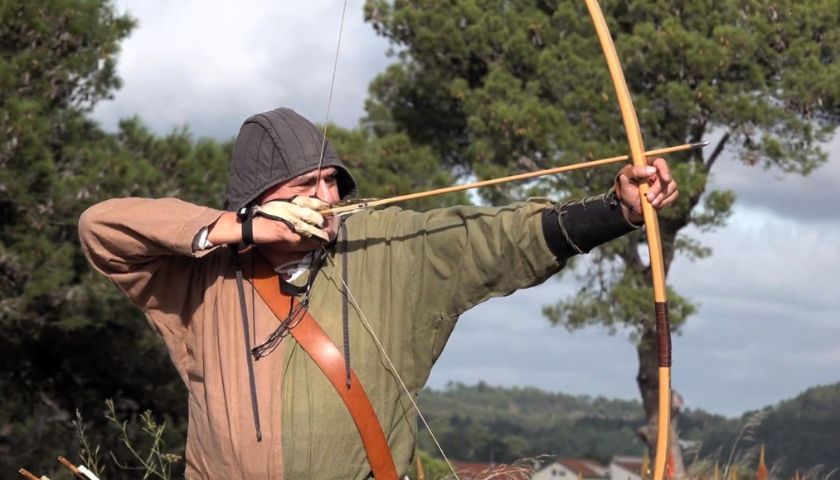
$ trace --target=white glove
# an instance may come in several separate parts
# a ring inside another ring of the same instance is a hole
[[[254,214],[283,222],[293,231],[302,236],[310,238],[315,237],[327,242],[329,239],[327,234],[323,229],[325,222],[323,216],[317,211],[329,208],[329,204],[313,197],[298,196],[290,199],[274,200],[255,207]]]

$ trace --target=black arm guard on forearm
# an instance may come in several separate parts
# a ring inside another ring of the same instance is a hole
[[[542,219],[543,232],[548,246],[560,262],[579,253],[588,253],[592,248],[629,233],[640,227],[629,222],[624,216],[621,206],[612,191],[606,194],[577,201],[570,202],[547,209],[543,212]]]

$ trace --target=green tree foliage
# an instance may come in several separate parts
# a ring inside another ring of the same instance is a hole
[[[837,127],[840,111],[840,0],[786,0],[632,1],[605,0],[601,3],[614,37],[648,146],[653,147],[714,139],[711,148],[672,159],[672,171],[682,188],[678,203],[659,216],[666,270],[678,253],[695,259],[711,252],[682,231],[687,225],[707,230],[723,226],[734,202],[734,192],[708,190],[708,180],[714,166],[725,153],[748,164],[806,175],[826,160],[820,145]],[[405,133],[413,142],[431,148],[452,171],[486,178],[616,154],[626,150],[626,142],[605,62],[583,2],[482,0],[424,2],[367,0],[366,16],[378,33],[391,40],[399,59],[373,82],[367,108],[371,125],[379,133]],[[571,329],[593,324],[629,329],[637,339],[640,363],[638,378],[648,420],[656,414],[658,384],[649,268],[645,258],[644,230],[595,251],[576,271],[584,287],[575,295],[543,309],[549,320]],[[603,168],[482,193],[494,202],[547,193],[559,199],[607,190],[616,170]],[[672,323],[677,329],[697,308],[673,290],[669,294]],[[640,431],[652,445],[652,429]]]
[[[174,196],[207,206],[223,207],[232,143],[193,139],[186,127],[161,137],[150,132],[138,118],[125,119],[114,133],[105,132],[86,116],[99,100],[109,98],[120,83],[114,72],[120,42],[135,27],[131,17],[117,15],[107,0],[0,1],[0,169],[0,362],[3,366],[0,375],[0,470],[9,472],[23,466],[42,473],[56,473],[56,454],[75,455],[78,441],[72,422],[77,408],[86,418],[88,442],[120,454],[119,437],[105,427],[106,417],[100,414],[104,398],[114,398],[114,414],[130,419],[149,409],[170,426],[161,439],[176,452],[182,449],[186,424],[186,394],[165,350],[141,314],[109,282],[89,269],[77,242],[77,219],[87,206],[109,198],[131,196],[157,197]],[[382,196],[451,184],[451,175],[438,169],[432,151],[414,148],[404,133],[374,139],[369,131],[332,129],[330,135],[357,174],[364,194]],[[465,199],[456,196],[416,204],[425,208]],[[131,473],[114,469],[107,478],[131,478]]]
[[[460,460],[509,463],[522,459],[548,455],[583,457],[607,461],[616,453],[633,454],[640,453],[642,446],[633,433],[636,424],[642,419],[642,411],[638,402],[553,394],[530,388],[507,389],[479,383],[473,387],[455,383],[442,391],[424,390],[420,398],[420,407],[430,419],[432,429],[438,437],[447,455]],[[435,451],[427,436],[420,436],[420,446],[427,451]]]
[[[457,460],[483,462],[506,462],[543,456],[584,457],[607,462],[615,455],[641,455],[643,446],[634,433],[634,426],[645,418],[641,402],[551,393],[532,388],[506,388],[489,386],[482,382],[475,385],[451,384],[442,390],[424,389],[419,396],[419,403],[448,456]],[[716,462],[723,469],[727,464],[740,465],[754,478],[759,446],[766,445],[768,463],[778,478],[791,478],[795,469],[803,473],[821,465],[823,476],[835,468],[840,468],[836,452],[840,451],[840,438],[836,433],[840,428],[840,384],[810,388],[794,398],[756,412],[747,412],[739,418],[730,419],[699,410],[686,410],[681,417],[682,437],[697,446],[691,448],[690,462],[712,468]],[[425,452],[437,452],[427,434],[420,434],[419,443]]]
[[[377,136],[367,129],[363,128],[349,130],[331,126],[328,130],[328,137],[345,164],[352,172],[359,185],[359,192],[362,197],[370,197],[383,198],[449,186],[453,183],[453,176],[446,170],[440,168],[437,158],[431,148],[414,145],[405,133],[394,133]],[[430,197],[400,204],[401,208],[412,208],[424,210],[442,206],[467,203],[467,197],[462,194],[450,194],[443,196]]]
[[[16,295],[3,296],[8,308],[3,311],[3,371],[0,379],[5,393],[0,410],[11,430],[4,432],[0,464],[10,468],[24,460],[32,468],[52,466],[56,451],[70,454],[77,450],[70,420],[75,409],[83,410],[95,426],[89,429],[91,441],[110,450],[118,437],[101,427],[105,420],[100,414],[104,397],[115,396],[117,410],[127,417],[150,408],[174,426],[166,432],[168,445],[182,445],[186,426],[185,391],[163,347],[141,314],[114,286],[89,268],[77,244],[76,219],[87,206],[107,198],[122,196],[174,196],[219,207],[223,201],[230,145],[207,140],[193,141],[186,130],[155,138],[136,119],[122,122],[117,134],[105,134],[88,123],[88,136],[82,140],[67,138],[57,144],[52,159],[62,178],[44,197],[9,196],[15,210],[21,212],[27,202],[45,201],[56,208],[43,207],[35,218],[45,226],[39,229],[20,223],[5,223],[3,227],[16,233],[3,239],[4,259],[24,271]],[[131,478],[131,472],[122,472],[122,477],[109,474],[109,478]]]
[[[840,459],[837,454],[840,450],[840,419],[837,414],[840,410],[840,384],[810,388],[793,399],[780,403],[771,410],[756,431],[756,443],[773,445],[773,458],[782,460],[782,474],[790,475],[797,469],[805,469],[812,466],[823,465],[826,473],[833,469],[840,468]]]
[[[122,314],[126,309],[105,299],[94,306],[86,300],[97,292],[79,286],[87,271],[76,245],[75,219],[81,211],[76,181],[82,173],[79,153],[94,147],[103,135],[84,117],[84,113],[120,83],[114,75],[114,60],[120,40],[126,36],[134,23],[129,18],[117,16],[104,2],[78,1],[35,2],[5,1],[0,3],[0,121],[0,309],[0,361],[3,365],[0,381],[4,393],[0,401],[4,429],[0,437],[0,468],[9,473],[17,460],[39,459],[57,445],[73,445],[68,404],[62,400],[81,393],[90,377],[76,373],[87,365],[102,375],[101,381],[113,376],[102,361],[89,357],[72,363],[77,351],[96,351],[108,356],[111,348],[120,348],[119,341],[99,343],[112,335],[100,330],[81,337],[91,308]]]
[[[124,120],[116,133],[105,132],[85,115],[119,86],[114,67],[120,43],[135,25],[129,17],[118,15],[106,0],[0,0],[0,253],[0,470],[8,472],[24,466],[40,473],[56,472],[53,456],[77,451],[72,414],[78,407],[89,421],[89,441],[108,450],[117,440],[103,427],[102,400],[114,397],[114,415],[129,419],[148,409],[169,425],[164,444],[177,453],[185,426],[185,392],[162,346],[142,317],[113,286],[90,270],[77,246],[76,219],[91,204],[114,196],[175,196],[209,206],[222,206],[231,143],[194,139],[185,128],[160,137],[149,132],[138,118]],[[372,84],[366,123],[358,130],[332,129],[329,137],[357,175],[364,196],[385,196],[450,184],[455,179],[492,176],[612,154],[625,149],[605,69],[581,3],[465,1],[429,3],[421,10],[409,3],[369,1],[366,10],[375,29],[393,40],[402,58]],[[706,155],[694,154],[675,167],[684,192],[680,204],[662,219],[668,262],[677,251],[700,256],[707,251],[677,233],[688,224],[710,229],[722,225],[733,200],[730,192],[706,192],[707,175],[723,151],[734,152],[740,160],[806,174],[825,158],[816,146],[837,123],[837,0],[800,2],[604,2],[636,99],[643,127],[652,146],[678,143],[715,133],[721,141]],[[516,457],[559,447],[601,458],[607,445],[630,439],[633,419],[594,415],[566,419],[542,417],[560,431],[540,431],[541,447],[532,450],[520,416],[487,415],[479,419],[471,412],[436,416],[454,447],[480,459]],[[638,253],[641,234],[595,253],[594,269],[582,272],[588,287],[581,295],[546,311],[551,318],[571,328],[595,322],[636,327],[643,346],[650,329],[645,265]],[[613,171],[592,171],[483,193],[486,198],[501,201],[544,192],[563,198],[602,189],[611,182]],[[676,296],[671,310],[677,323],[692,312],[692,305]],[[458,195],[411,205],[422,209],[467,200]],[[593,432],[605,426],[612,434],[574,434],[570,425]],[[553,402],[535,396],[527,408]]]
[[[123,122],[116,134],[105,133],[85,114],[120,85],[114,67],[120,41],[127,36],[135,23],[129,17],[117,15],[107,1],[66,0],[39,2],[0,1],[0,132],[0,281],[0,384],[4,393],[0,399],[0,470],[10,472],[22,465],[46,473],[54,469],[56,453],[71,455],[78,451],[71,418],[77,408],[104,422],[99,413],[104,397],[116,397],[116,408],[127,416],[148,408],[173,421],[168,445],[182,445],[185,418],[184,390],[163,348],[142,317],[113,286],[90,270],[78,246],[76,221],[83,210],[95,202],[118,196],[177,196],[221,207],[231,145],[210,141],[194,141],[185,129],[160,138],[149,133],[136,118]],[[92,428],[93,441],[107,447],[117,439],[102,440]]]
[[[426,479],[444,479],[451,475],[451,472],[448,465],[444,461],[432,456],[421,450],[417,450],[416,454],[422,464],[423,472]],[[419,479],[420,477],[417,473],[416,462],[410,466],[406,476],[410,479]]]
[[[548,455],[554,456],[587,458],[607,462],[615,455],[641,455],[644,447],[635,434],[635,426],[644,420],[644,412],[640,402],[551,393],[532,388],[513,388],[493,387],[481,382],[475,385],[451,384],[442,390],[424,389],[419,398],[420,407],[430,421],[432,430],[441,442],[445,453],[457,460],[484,462],[509,462]],[[725,418],[698,411],[688,412],[685,427],[686,438],[699,439],[707,432],[729,425]],[[436,451],[428,435],[420,435],[419,444],[424,451]]]
[[[711,425],[702,439],[702,447],[699,453],[700,458],[711,458],[724,465],[730,455],[744,463],[748,461],[755,465],[757,451],[762,444],[766,446],[768,466],[772,465],[778,478],[791,478],[796,470],[804,473],[818,466],[822,466],[822,477],[832,470],[840,467],[840,460],[837,454],[840,449],[840,400],[840,383],[811,388],[791,399],[761,410],[744,413],[740,419],[721,424]]]

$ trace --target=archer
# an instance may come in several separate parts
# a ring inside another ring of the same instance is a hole
[[[674,203],[679,193],[664,159],[656,158],[647,166],[621,168],[610,192],[561,205],[545,201],[532,201],[497,207],[460,206],[417,213],[394,207],[383,210],[363,210],[343,218],[321,215],[329,206],[356,194],[356,182],[322,134],[307,120],[287,108],[250,116],[241,128],[232,155],[230,181],[225,211],[173,199],[120,198],[102,202],[84,212],[78,224],[85,254],[94,268],[114,282],[144,314],[166,345],[173,362],[189,392],[189,426],[186,450],[186,478],[395,478],[405,472],[415,453],[416,417],[411,400],[424,385],[460,314],[479,303],[540,283],[563,268],[569,258],[637,229],[643,219],[639,183],[648,184],[648,200],[656,210]]]

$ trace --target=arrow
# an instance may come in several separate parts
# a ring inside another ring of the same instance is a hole
[[[629,154],[586,162],[547,169],[493,179],[397,196],[381,199],[354,199],[349,202],[340,202],[327,209],[318,212],[323,216],[338,216],[356,211],[360,209],[373,207],[402,202],[449,193],[518,181],[576,170],[626,161],[630,158]],[[708,145],[706,141],[657,149],[644,152],[645,157],[652,157],[677,152],[702,148]]]

